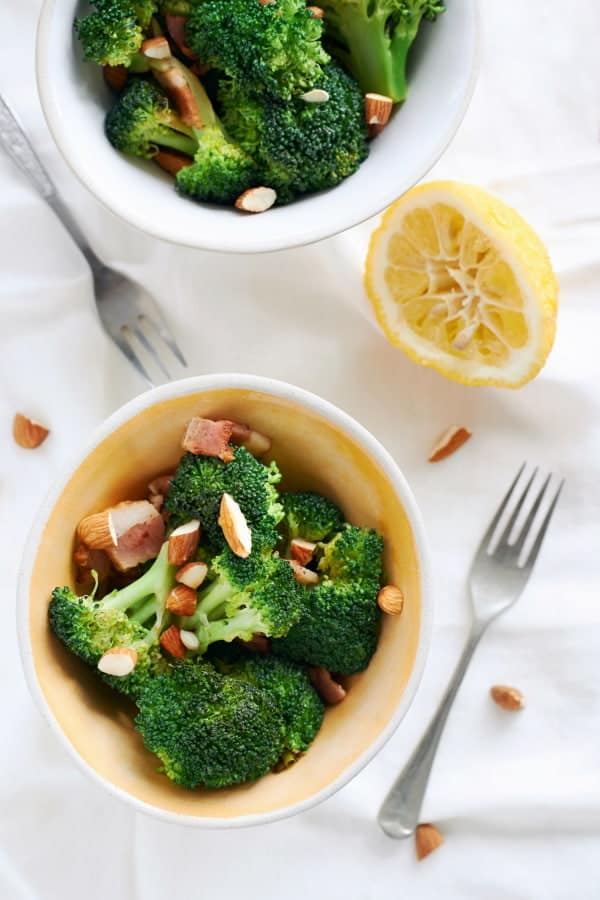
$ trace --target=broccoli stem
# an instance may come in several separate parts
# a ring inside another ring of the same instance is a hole
[[[193,138],[173,131],[170,133],[162,130],[155,133],[149,132],[148,137],[149,141],[155,143],[159,146],[166,147],[176,150],[193,157],[197,149],[197,141]]]
[[[125,587],[108,595],[100,601],[102,608],[108,610],[113,609],[125,612],[133,610],[132,618],[142,623],[148,620],[153,613],[156,617],[156,622],[149,634],[148,641],[154,640],[155,632],[161,625],[167,598],[173,584],[173,574],[174,568],[168,564],[168,542],[165,542],[152,566],[138,579]]]
[[[233,617],[210,622],[206,625],[202,632],[201,640],[207,646],[217,641],[223,641],[230,642],[241,635],[252,634],[260,630],[260,624],[254,611],[248,608],[240,609]]]
[[[396,102],[404,100],[407,94],[406,67],[407,56],[414,37],[413,33],[394,36],[391,40],[386,30],[387,15],[383,14],[368,16],[361,11],[357,16],[345,15],[341,32],[350,53],[336,52],[342,61],[351,62],[351,69],[364,92],[374,92],[389,96]]]

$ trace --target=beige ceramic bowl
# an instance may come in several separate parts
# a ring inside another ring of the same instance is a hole
[[[175,382],[142,395],[111,416],[100,428],[90,446],[47,500],[27,544],[19,586],[19,630],[22,655],[30,689],[56,734],[79,765],[99,783],[141,811],[172,821],[217,828],[262,823],[303,810],[331,795],[358,772],[382,746],[401,721],[414,696],[426,656],[431,619],[423,527],[412,495],[394,460],[368,432],[340,410],[313,395],[283,383],[245,375],[215,375]],[[46,620],[51,587],[73,582],[72,549],[74,526],[84,515],[125,498],[143,497],[151,476],[172,469],[181,453],[180,443],[185,423],[195,414],[247,422],[273,439],[272,455],[282,468],[285,488],[320,490],[340,504],[350,522],[377,528],[385,537],[387,578],[402,588],[406,604],[401,618],[385,617],[378,649],[367,671],[348,680],[349,692],[344,703],[327,711],[324,724],[309,752],[287,772],[265,776],[256,783],[219,791],[185,791],[158,774],[156,758],[145,751],[132,723],[133,708],[102,684],[85,665],[65,651],[50,632]]]

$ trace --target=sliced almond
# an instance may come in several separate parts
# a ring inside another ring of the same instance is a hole
[[[239,505],[230,494],[224,493],[221,499],[218,523],[232,552],[240,558],[246,558],[250,555],[252,548],[252,535],[244,515]]]
[[[447,458],[455,452],[471,438],[473,432],[462,426],[450,426],[440,437],[432,449],[429,456],[429,462],[437,462]]]
[[[159,36],[147,39],[141,44],[141,53],[146,57],[153,60],[163,60],[168,59],[172,56],[170,46],[166,38],[162,36]]]
[[[415,844],[417,859],[420,861],[438,848],[444,841],[442,834],[433,824],[425,823],[417,826],[415,834]]]
[[[41,445],[49,434],[49,430],[39,423],[19,413],[14,416],[13,425],[13,436],[16,443],[21,447],[25,449],[34,449]]]
[[[111,514],[110,510],[106,510],[102,512],[90,515],[81,520],[77,528],[77,535],[80,541],[88,547],[94,549],[106,549],[117,546],[117,536]]]
[[[503,709],[507,711],[517,711],[523,709],[525,705],[522,692],[516,688],[504,685],[495,685],[490,690],[491,696],[495,703]]]
[[[151,158],[153,162],[170,175],[176,176],[181,169],[188,167],[193,163],[193,159],[185,154],[172,150],[160,150]]]
[[[176,625],[172,625],[161,634],[159,641],[163,649],[175,658],[184,659],[186,648],[181,639],[180,630]]]
[[[390,615],[400,615],[404,607],[404,596],[401,590],[395,586],[391,585],[385,585],[379,592],[377,598],[378,605],[383,612]]]
[[[386,125],[367,125],[368,136],[370,140],[371,140],[378,136],[381,132],[385,130]]]
[[[300,95],[300,99],[307,103],[320,104],[328,101],[330,97],[329,93],[325,89],[314,88]]]
[[[321,7],[310,5],[312,6],[307,6],[307,10],[311,12],[313,18],[323,19],[325,14],[323,9]]]
[[[326,669],[322,667],[310,667],[308,671],[311,682],[319,694],[322,700],[328,705],[335,705],[343,701],[347,693],[343,686],[334,680],[330,672]]]
[[[200,644],[199,640],[197,636],[194,632],[182,629],[180,632],[180,637],[181,641],[185,648],[191,651],[195,651],[199,649]]]
[[[136,665],[138,656],[136,651],[130,648],[122,647],[115,647],[107,651],[100,659],[97,664],[98,670],[105,674],[116,677],[124,677],[132,673]]]
[[[266,211],[272,207],[276,201],[277,197],[276,191],[272,188],[264,186],[257,186],[244,191],[236,200],[234,205],[239,210],[251,213],[260,213]]]
[[[173,530],[169,537],[168,544],[168,560],[170,565],[181,566],[189,561],[195,556],[198,546],[200,535],[200,522],[195,519],[184,524]]]
[[[196,590],[203,584],[208,572],[208,566],[202,562],[189,562],[178,570],[175,576],[176,581],[192,589]]]
[[[102,67],[103,78],[105,82],[110,89],[116,93],[119,93],[124,87],[126,83],[128,75],[128,71],[126,67],[121,65],[115,66],[106,65]]]
[[[290,552],[293,560],[297,562],[303,567],[308,565],[313,559],[316,548],[316,544],[312,542],[299,538],[291,540],[290,547]]]
[[[155,76],[159,82],[171,96],[177,108],[180,118],[185,124],[195,128],[202,128],[203,124],[198,105],[192,90],[183,73],[175,66],[170,66],[161,71],[155,71]]]
[[[197,603],[197,595],[195,590],[184,584],[179,583],[170,592],[167,599],[166,606],[169,611],[175,615],[182,616],[191,616],[196,611]]]
[[[303,566],[296,559],[288,559],[287,561],[292,567],[297,582],[304,585],[314,585],[320,582],[318,573]]]
[[[387,96],[375,93],[367,93],[365,96],[365,120],[368,125],[374,125],[385,126],[389,120],[393,107],[393,99]]]

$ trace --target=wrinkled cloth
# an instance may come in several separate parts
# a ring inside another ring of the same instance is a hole
[[[600,608],[598,539],[600,518],[600,304],[600,56],[600,6],[587,0],[480,0],[484,30],[480,80],[466,119],[433,175],[480,183],[514,204],[537,227],[550,249],[560,278],[562,299],[557,341],[549,363],[536,381],[518,392],[460,387],[414,365],[387,343],[372,323],[361,288],[361,268],[371,223],[318,245],[266,256],[228,257],[167,246],[134,231],[97,204],[71,175],[50,140],[35,95],[33,53],[37,0],[21,1],[17,21],[6,0],[7,37],[0,60],[0,89],[16,109],[99,255],[152,287],[195,372],[246,371],[284,379],[315,391],[353,414],[390,449],[414,488],[431,542],[436,613],[427,669],[411,709],[393,738],[357,778],[331,799],[302,815],[266,827],[220,832],[171,826],[135,813],[82,775],[36,711],[21,673],[13,622],[15,585],[21,549],[39,503],[52,480],[105,416],[144,388],[137,375],[101,332],[94,314],[89,270],[72,241],[10,162],[0,154],[0,421],[4,436],[0,446],[1,574],[5,614],[0,669],[0,699],[3,723],[0,751],[0,898],[162,900],[165,896],[260,900],[381,900],[400,897],[481,900],[594,900],[600,896]],[[464,578],[475,546],[513,473],[524,458],[563,473],[568,483],[534,576],[521,601],[490,630],[473,660],[444,735],[423,810],[423,821],[434,821],[446,837],[443,848],[417,864],[412,842],[394,842],[380,833],[374,817],[385,792],[425,728],[457,658],[469,624]],[[34,453],[16,447],[10,435],[12,417],[18,409],[51,425],[51,437]],[[426,462],[429,445],[452,423],[470,426],[474,437],[458,454],[436,467]],[[494,682],[516,685],[526,694],[527,709],[511,716],[494,707],[487,692]]]

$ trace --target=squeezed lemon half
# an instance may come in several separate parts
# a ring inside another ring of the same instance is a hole
[[[543,367],[554,341],[559,287],[545,247],[535,232],[516,211],[482,189],[459,183],[439,180],[412,189],[387,210],[378,229],[372,234],[366,262],[365,287],[378,321],[390,342],[404,350],[413,361],[433,368],[448,378],[470,385],[491,385],[516,388],[531,380]]]

